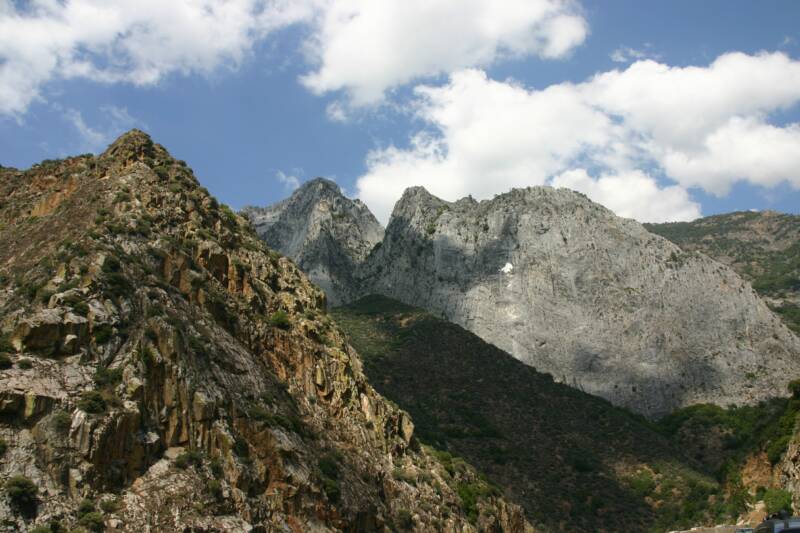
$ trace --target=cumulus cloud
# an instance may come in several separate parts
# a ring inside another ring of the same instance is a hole
[[[766,187],[786,182],[800,189],[800,124],[778,125],[770,122],[770,115],[800,102],[800,63],[781,53],[750,55],[731,52],[704,67],[673,67],[650,60],[638,61],[627,68],[599,74],[579,84],[561,83],[537,91],[514,82],[490,80],[483,71],[468,69],[454,73],[444,86],[420,86],[415,89],[415,111],[426,127],[411,138],[408,148],[389,146],[369,153],[366,173],[358,181],[358,194],[384,222],[403,189],[420,184],[443,198],[453,200],[471,193],[480,199],[517,187],[549,183],[575,188],[620,213],[643,221],[688,220],[701,214],[686,189],[696,187],[723,196],[739,180]]]
[[[427,0],[279,0],[137,0],[34,0],[18,3],[0,0],[0,115],[21,116],[34,100],[43,99],[43,87],[52,80],[82,78],[104,83],[156,84],[170,74],[210,73],[222,68],[238,68],[256,42],[275,31],[296,23],[305,23],[309,30],[304,55],[314,64],[302,83],[317,93],[344,90],[356,104],[375,103],[389,89],[420,77],[434,75],[469,66],[487,65],[500,58],[534,55],[547,58],[562,57],[586,38],[587,26],[578,6],[570,0]],[[333,109],[332,117],[342,119],[345,113]]]
[[[691,200],[687,191],[679,186],[660,187],[654,178],[639,170],[614,175],[604,174],[597,178],[592,178],[585,169],[571,169],[553,178],[551,184],[555,187],[563,187],[582,192],[595,201],[607,207],[620,216],[651,222],[661,222],[679,220],[692,220],[701,216],[700,205]]]
[[[240,64],[255,42],[271,31],[299,21],[311,20],[316,3],[311,0],[296,2],[289,0],[230,0],[223,2],[212,0],[139,0],[132,2],[125,0],[33,0],[16,4],[8,0],[0,0],[0,114],[20,116],[34,100],[42,99],[42,86],[53,79],[84,78],[104,83],[127,82],[139,85],[153,85],[171,73],[209,73],[221,67],[234,68]]]
[[[307,47],[308,58],[319,66],[302,79],[303,83],[315,93],[344,90],[354,106],[373,104],[381,100],[388,89],[403,85],[421,77],[431,76],[467,67],[488,65],[502,58],[532,56],[547,58],[563,57],[585,40],[589,29],[577,3],[565,0],[417,0],[331,0],[316,19],[315,29]]]

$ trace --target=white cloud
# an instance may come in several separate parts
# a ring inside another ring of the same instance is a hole
[[[17,4],[0,0],[0,115],[21,116],[33,101],[40,99],[43,85],[54,79],[85,78],[104,83],[127,82],[139,85],[152,85],[171,73],[197,73],[208,74],[221,67],[234,68],[240,64],[255,42],[272,31],[292,23],[311,19],[316,1],[266,0],[230,0],[223,2],[212,0],[139,0],[132,2],[125,0],[34,0]]]
[[[389,89],[406,84],[418,78],[447,73],[466,67],[488,65],[502,58],[532,56],[547,58],[561,58],[585,40],[589,28],[576,3],[568,0],[403,0],[333,0],[327,3],[316,20],[313,34],[307,46],[308,58],[319,66],[301,80],[316,93],[344,90],[356,106],[373,104],[381,100]]]
[[[724,194],[739,180],[767,188],[785,182],[800,189],[800,124],[778,125],[770,122],[770,115],[800,102],[800,63],[780,53],[751,55],[735,53],[723,55],[707,67],[673,67],[650,60],[637,62],[625,69],[602,73],[580,84],[561,83],[536,91],[515,83],[490,80],[482,71],[471,69],[453,73],[446,85],[416,87],[415,110],[427,128],[412,136],[409,148],[388,147],[371,152],[367,159],[367,172],[358,181],[358,194],[385,222],[395,202],[407,186],[421,185],[449,201],[470,194],[483,199],[512,188],[549,183],[576,188],[620,213],[644,221],[692,219],[699,215],[699,206],[691,200],[686,188],[698,187],[715,194]],[[657,176],[675,183],[660,185]]]
[[[563,187],[582,192],[595,201],[607,207],[620,216],[651,222],[661,222],[679,220],[692,220],[701,216],[700,205],[690,199],[688,192],[680,186],[660,187],[655,179],[641,171],[636,170],[616,175],[605,174],[595,179],[589,176],[585,169],[571,169],[553,178],[551,184],[556,187]]]
[[[300,180],[297,176],[293,175],[288,175],[281,171],[276,172],[276,177],[286,190],[293,191],[297,189],[300,185]]]
[[[97,153],[106,147],[112,140],[139,123],[136,119],[129,114],[126,108],[108,105],[100,106],[99,110],[101,115],[102,125],[98,126],[91,126],[87,124],[81,112],[72,108],[63,109],[55,103],[54,109],[61,112],[64,118],[74,126],[80,137],[80,150]]]
[[[619,47],[613,51],[610,55],[611,60],[618,63],[628,63],[636,60],[651,59],[659,59],[660,55],[651,52],[647,50],[636,49],[629,47]]]
[[[33,0],[20,4],[0,0],[0,115],[22,116],[33,101],[44,99],[42,88],[55,79],[84,78],[103,83],[156,84],[170,74],[209,74],[220,69],[235,69],[242,63],[257,42],[277,30],[300,22],[310,28],[304,50],[312,69],[301,81],[316,93],[344,90],[347,104],[372,104],[382,99],[386,91],[417,79],[471,66],[485,66],[504,58],[532,56],[561,58],[583,42],[589,30],[578,5],[574,0],[389,0],[164,0]],[[331,108],[331,118],[345,120],[345,108]]]

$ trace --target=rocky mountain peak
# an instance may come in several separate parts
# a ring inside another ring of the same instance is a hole
[[[292,258],[318,284],[324,289],[331,303],[336,304],[352,299],[357,283],[354,278],[358,265],[364,261],[372,249],[382,240],[384,231],[381,225],[362,202],[347,198],[335,182],[322,178],[317,178],[302,185],[288,198],[272,206],[265,208],[247,207],[242,212],[250,218],[259,234],[271,246]]]
[[[417,443],[411,418],[377,394],[362,374],[360,358],[325,312],[325,295],[289,260],[264,245],[247,221],[216,201],[198,183],[191,170],[139,131],[121,136],[101,157],[86,156],[45,162],[26,171],[0,169],[0,407],[0,484],[24,489],[24,497],[0,497],[0,519],[7,528],[24,531],[58,522],[60,529],[184,531],[386,531],[400,527],[453,532],[481,530],[530,531],[519,508],[503,501],[467,466],[452,475]],[[482,497],[466,512],[457,491],[464,483]]]
[[[515,189],[479,203],[470,197],[447,203],[420,187],[408,188],[396,204],[382,241],[367,254],[346,264],[348,276],[338,275],[335,302],[346,302],[362,294],[377,293],[437,312],[558,380],[654,417],[695,402],[750,403],[784,391],[785,383],[800,372],[800,341],[786,329],[747,283],[733,271],[701,254],[687,252],[650,232],[633,220],[621,218],[578,192],[544,186]],[[336,237],[346,233],[347,219],[330,218],[325,230],[325,254],[316,252],[313,263],[297,263],[327,291],[333,258],[349,245]],[[302,254],[320,248],[317,244],[310,247],[283,248],[291,257],[306,261]],[[289,226],[282,226],[281,236],[296,235]]]

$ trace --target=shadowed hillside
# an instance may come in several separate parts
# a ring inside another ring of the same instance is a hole
[[[663,531],[672,527],[710,523],[740,510],[718,497],[719,487],[714,478],[704,473],[700,464],[683,456],[651,423],[605,401],[556,382],[461,328],[425,312],[384,297],[369,296],[345,307],[334,309],[331,314],[364,359],[366,374],[382,394],[413,414],[420,440],[475,464],[494,483],[502,487],[511,500],[524,506],[530,518],[548,530],[591,531]]]

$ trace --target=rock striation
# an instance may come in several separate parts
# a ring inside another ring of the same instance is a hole
[[[434,311],[558,380],[652,417],[698,402],[749,403],[784,393],[787,382],[800,374],[800,343],[738,274],[701,253],[687,251],[571,190],[538,187],[516,190],[479,203],[470,197],[450,203],[433,196],[421,187],[409,188],[395,206],[383,239],[361,263],[349,289],[337,294],[363,295],[377,293]],[[332,276],[344,279],[344,272]]]
[[[272,206],[264,208],[250,207],[243,209],[242,213],[250,218],[257,231],[269,246],[292,258],[305,273],[324,290],[331,304],[338,305],[353,299],[357,293],[358,282],[355,276],[357,268],[366,258],[369,253],[383,238],[383,228],[365,205],[358,199],[352,200],[344,196],[335,182],[322,178],[317,178],[305,183],[288,198]]]
[[[183,162],[177,161],[145,134],[135,130],[122,136],[99,157],[86,156],[46,162],[25,171],[0,168],[0,443],[0,521],[7,529],[25,531],[41,526],[56,531],[80,527],[93,531],[449,531],[532,531],[520,510],[486,488],[467,514],[457,488],[463,484],[485,484],[471,467],[452,474],[416,441],[411,417],[376,393],[364,376],[360,359],[325,312],[325,295],[288,259],[264,246],[247,221],[209,196]]]

